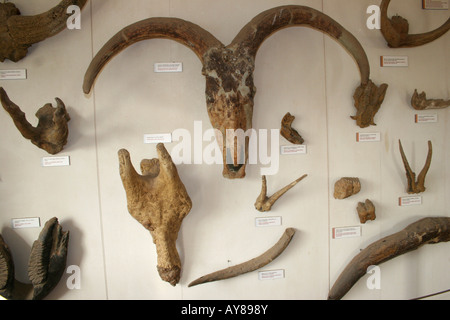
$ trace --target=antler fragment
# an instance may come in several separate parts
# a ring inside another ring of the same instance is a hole
[[[176,242],[182,221],[192,208],[192,202],[178,174],[176,167],[162,143],[157,145],[158,159],[142,160],[141,165],[142,176],[136,172],[132,164],[129,152],[123,148],[118,152],[120,168],[120,174],[126,194],[129,213],[150,232],[157,249],[157,269],[161,278],[174,286],[179,282],[181,273],[181,261],[176,246]]]
[[[368,268],[372,265],[378,265],[406,253],[417,249],[426,244],[432,244],[450,241],[450,217],[431,217],[421,219],[407,226],[405,229],[376,241],[367,247],[354,257],[341,273],[328,294],[328,300],[337,300],[343,298],[345,295],[362,276],[366,274]]]
[[[267,195],[267,184],[265,175],[262,176],[262,187],[261,192],[257,199],[255,203],[255,207],[258,211],[263,212],[270,211],[275,202],[289,190],[306,177],[308,176],[305,174],[288,185],[284,187],[275,193],[269,198]]]
[[[426,175],[430,167],[432,158],[432,145],[431,141],[428,141],[428,152],[426,161],[424,166],[422,170],[419,174],[416,181],[416,174],[412,170],[409,164],[405,154],[400,139],[399,142],[399,147],[403,163],[406,171],[407,183],[408,184],[407,189],[408,194],[414,194],[424,192],[426,189],[424,185]]]
[[[10,100],[3,88],[0,88],[0,100],[5,110],[9,113],[12,118],[14,123],[24,138],[29,139],[35,145],[51,154],[56,154],[62,150],[67,143],[68,133],[69,135],[67,122],[70,121],[70,117],[63,102],[59,98],[55,98],[58,106],[54,109],[50,103],[45,105],[37,111],[36,116],[39,120],[37,127],[33,127],[27,120],[24,112],[14,103]]]
[[[292,128],[292,124],[295,119],[295,116],[292,116],[289,112],[282,118],[280,133],[285,139],[294,144],[298,144],[300,145],[304,143],[304,140],[298,132],[298,131]]]
[[[450,106],[450,100],[436,99],[427,99],[425,91],[420,94],[419,95],[417,89],[415,89],[415,91],[412,97],[411,102],[412,107],[417,110],[438,109],[442,109]]]
[[[414,34],[412,35],[408,34],[409,30],[409,24],[407,20],[398,15],[394,16],[389,20],[387,13],[390,0],[383,0],[380,7],[381,11],[381,33],[387,42],[389,47],[394,48],[417,47],[432,42],[446,33],[450,28],[450,18],[440,27],[432,31],[421,34]]]
[[[243,263],[224,269],[208,274],[197,279],[191,282],[188,286],[189,287],[195,286],[200,284],[232,278],[246,273],[254,271],[265,266],[277,258],[287,247],[291,241],[295,233],[295,229],[291,228],[287,228],[281,237],[275,245],[261,255]]]

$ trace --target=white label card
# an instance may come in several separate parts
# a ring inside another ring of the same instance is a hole
[[[337,227],[332,229],[332,238],[334,239],[351,238],[356,237],[360,237],[361,235],[361,227],[359,226],[355,226],[353,227]]]
[[[423,9],[430,10],[448,10],[449,8],[449,0],[423,0],[423,6],[422,4]]]
[[[61,156],[57,157],[46,157],[42,158],[42,166],[45,167],[55,167],[66,166],[70,166],[70,157],[68,156]]]
[[[301,154],[306,154],[307,152],[307,146],[305,145],[294,145],[292,146],[281,146],[281,153],[282,155]]]
[[[282,221],[281,217],[265,217],[263,218],[257,218],[255,219],[255,223],[256,227],[260,227],[277,226],[281,226],[282,222]]]
[[[436,114],[415,114],[415,123],[437,123],[438,121],[438,115]]]
[[[17,218],[11,219],[11,226],[13,229],[32,228],[36,228],[40,227],[40,218],[36,217],[31,217],[33,218]]]
[[[422,203],[422,197],[420,196],[408,196],[404,197],[399,197],[399,206],[404,206],[421,205]]]
[[[144,137],[144,143],[147,144],[166,143],[171,143],[172,141],[172,134],[170,133],[166,133],[161,134],[145,134]]]
[[[378,132],[374,133],[356,133],[356,141],[359,142],[373,142],[380,141],[381,139],[381,134]]]
[[[183,66],[181,62],[175,62],[171,63],[155,63],[154,66],[154,72],[157,73],[173,73],[182,72],[183,70]]]
[[[258,279],[261,280],[270,280],[281,279],[285,277],[285,273],[283,269],[281,269],[277,270],[263,271],[258,272]]]
[[[0,70],[0,80],[23,80],[27,79],[27,74],[26,69],[18,69],[16,70]]]
[[[409,65],[408,56],[381,56],[381,62],[380,60],[381,67],[408,67]]]

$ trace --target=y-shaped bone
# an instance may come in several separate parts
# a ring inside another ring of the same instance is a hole
[[[118,152],[120,168],[120,174],[126,193],[129,213],[151,233],[157,252],[157,269],[162,279],[174,286],[179,282],[181,273],[181,261],[176,246],[176,242],[182,221],[192,208],[192,202],[179,176],[175,165],[163,144],[157,144],[158,159],[142,160],[141,165],[142,175],[138,174],[132,165],[129,152],[123,148]]]
[[[411,168],[409,164],[405,154],[400,139],[399,141],[399,147],[403,163],[405,168],[408,185],[407,190],[408,194],[414,194],[424,192],[426,188],[424,187],[425,179],[426,175],[429,169],[431,164],[432,154],[432,145],[431,141],[428,141],[428,151],[427,158],[425,164],[423,168],[419,174],[416,181],[416,174]]]

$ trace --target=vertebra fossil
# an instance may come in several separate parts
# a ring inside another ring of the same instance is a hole
[[[423,168],[419,174],[416,181],[416,174],[412,170],[409,164],[405,154],[400,140],[399,141],[399,147],[403,163],[405,168],[408,186],[407,187],[407,192],[410,194],[414,194],[424,192],[426,189],[424,185],[426,175],[430,167],[432,158],[432,145],[431,141],[428,141],[428,151],[427,158],[425,164]]]
[[[409,225],[404,229],[398,232],[383,238],[371,244],[355,256],[345,268],[335,282],[328,295],[328,300],[336,300],[341,299],[366,272],[369,266],[378,265],[406,253],[417,249],[426,244],[432,244],[450,241],[450,217],[429,217],[417,221]]]
[[[25,139],[29,139],[35,145],[53,155],[59,153],[67,143],[68,134],[69,134],[67,121],[70,121],[70,117],[63,102],[59,98],[55,98],[58,106],[54,109],[50,103],[45,105],[37,111],[36,116],[39,120],[37,127],[34,127],[27,121],[25,113],[15,104],[10,100],[3,88],[0,88],[0,99],[4,108],[11,116],[15,125]]]
[[[21,16],[19,11],[13,3],[0,3],[0,63],[7,59],[16,62],[24,58],[28,52],[28,48],[33,45],[57,34],[66,28],[68,20],[70,16],[67,12],[67,8],[71,5],[75,5],[82,9],[88,0],[62,0],[58,5],[46,12],[33,16]]]
[[[411,102],[412,107],[417,110],[438,109],[443,109],[450,106],[450,100],[436,99],[427,99],[425,91],[420,94],[419,95],[417,89],[415,89],[415,91],[412,97]]]
[[[56,217],[47,221],[38,238],[33,244],[28,265],[28,276],[31,281],[31,284],[22,283],[15,279],[15,275],[13,259],[10,250],[0,234],[0,295],[7,299],[16,300],[40,300],[44,298],[56,287],[65,271],[67,256],[67,252],[69,237],[69,231],[64,232]]]
[[[129,152],[123,148],[118,152],[120,168],[120,174],[126,194],[129,213],[150,232],[157,249],[157,269],[161,278],[174,286],[179,282],[181,271],[181,261],[176,246],[176,242],[182,221],[192,208],[192,203],[184,185],[179,177],[177,169],[165,147],[161,143],[157,145],[158,158],[149,160],[145,159],[141,161],[141,167],[142,175],[138,174],[132,165]]]
[[[108,61],[128,47],[139,41],[157,38],[172,39],[192,49],[204,65],[202,72],[206,79],[206,100],[209,117],[213,128],[221,132],[222,137],[226,137],[226,131],[242,129],[244,132],[252,128],[253,107],[256,90],[253,79],[257,51],[264,40],[277,31],[288,27],[299,26],[308,26],[325,33],[339,42],[355,59],[360,70],[361,84],[356,90],[355,101],[357,115],[353,117],[359,126],[364,127],[373,124],[373,118],[383,100],[388,85],[384,84],[377,88],[370,79],[370,66],[364,49],[355,37],[330,17],[319,11],[303,6],[290,5],[270,9],[258,15],[244,27],[229,45],[225,46],[211,34],[196,24],[176,18],[151,18],[137,22],[125,28],[112,37],[95,56],[85,74],[83,90],[86,94],[90,92],[97,77]],[[248,141],[237,144],[233,141],[232,146],[228,145],[228,151],[225,143],[221,146],[224,166],[223,173],[224,177],[232,179],[245,177],[245,168],[248,157]],[[245,155],[241,158],[235,150],[245,150]],[[227,161],[227,154],[234,155],[231,161]]]
[[[426,33],[409,35],[409,24],[407,20],[398,15],[394,16],[389,20],[387,13],[390,0],[383,0],[380,7],[381,11],[381,32],[383,36],[388,43],[388,46],[392,48],[400,48],[417,47],[432,42],[446,33],[450,28],[450,18],[440,27],[432,31]]]
[[[292,124],[295,119],[295,116],[292,116],[289,112],[282,118],[280,133],[285,139],[294,144],[298,144],[300,145],[304,143],[304,140],[298,132],[298,131],[292,128]]]

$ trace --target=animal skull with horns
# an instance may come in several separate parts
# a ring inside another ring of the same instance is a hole
[[[200,59],[203,65],[203,74],[206,78],[206,96],[207,108],[212,126],[225,137],[228,130],[236,130],[241,129],[245,132],[252,127],[253,106],[256,90],[253,79],[256,54],[263,41],[275,32],[288,27],[299,26],[307,26],[326,33],[344,46],[357,62],[361,77],[361,84],[357,89],[354,96],[357,115],[353,117],[362,128],[373,124],[373,118],[382,103],[387,87],[386,83],[378,87],[369,79],[370,68],[366,54],[358,40],[338,23],[324,13],[305,6],[290,5],[270,9],[258,15],[243,28],[229,45],[225,46],[211,34],[196,24],[176,18],[150,18],[135,23],[123,29],[110,39],[95,56],[86,72],[83,87],[86,94],[90,92],[98,75],[102,69],[112,58],[131,45],[142,40],[161,38],[174,40],[192,49]],[[224,165],[223,176],[230,179],[245,177],[245,168],[248,157],[248,141],[242,142],[238,140],[227,144],[222,143],[223,161]],[[245,150],[245,157],[238,157],[238,150]]]

